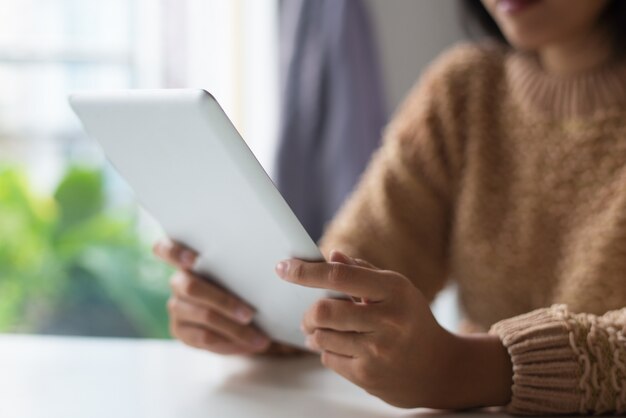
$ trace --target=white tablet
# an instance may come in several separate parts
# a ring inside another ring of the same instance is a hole
[[[143,207],[159,222],[170,238],[195,249],[200,255],[194,271],[211,275],[222,285],[253,305],[257,309],[256,324],[276,340],[304,347],[304,338],[299,327],[304,313],[314,302],[330,295],[325,291],[300,287],[281,280],[275,273],[275,265],[281,260],[292,257],[313,260],[323,260],[322,255],[215,99],[204,90],[131,90],[103,93],[80,93],[70,96],[70,103],[88,133],[100,143],[108,159],[131,186]]]

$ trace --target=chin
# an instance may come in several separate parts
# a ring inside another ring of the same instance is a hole
[[[507,40],[512,47],[517,50],[526,51],[531,52],[539,50],[544,43],[533,40],[521,39],[517,39],[507,38]]]
[[[529,35],[527,31],[523,34],[509,33],[504,33],[506,40],[516,49],[526,51],[535,51],[541,48],[546,45],[547,41],[544,37],[536,36]]]

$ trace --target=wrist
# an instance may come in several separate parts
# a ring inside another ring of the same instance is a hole
[[[447,381],[451,383],[452,391],[451,408],[469,408],[495,406],[502,406],[510,403],[513,371],[510,356],[498,337],[486,334],[464,335],[452,334],[449,365],[447,372]]]

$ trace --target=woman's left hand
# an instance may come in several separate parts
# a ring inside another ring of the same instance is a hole
[[[364,261],[352,259],[334,250],[328,262],[309,262],[293,259],[278,263],[277,272],[284,280],[304,286],[331,290],[348,295],[354,299],[323,299],[316,303],[306,314],[302,324],[310,348],[321,352],[321,360],[323,364],[374,395],[393,405],[403,407],[446,407],[445,396],[449,394],[447,382],[449,369],[454,366],[454,336],[441,327],[435,319],[424,296],[406,277],[398,273],[378,269]]]

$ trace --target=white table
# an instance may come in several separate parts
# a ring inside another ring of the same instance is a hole
[[[411,417],[435,415],[442,418],[456,415],[423,410],[410,411],[393,408],[320,366],[314,356],[294,359],[253,359],[220,357],[188,348],[174,342],[25,336],[0,336],[0,418],[75,418],[121,417],[232,418],[261,417],[284,418],[364,418]],[[462,417],[469,418],[485,414],[464,413]]]

